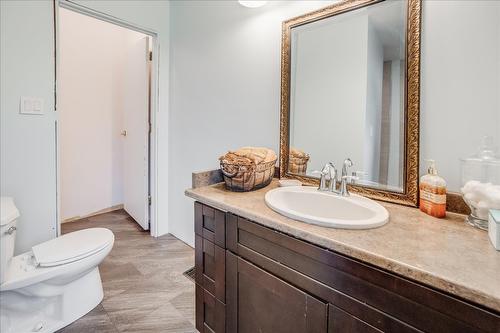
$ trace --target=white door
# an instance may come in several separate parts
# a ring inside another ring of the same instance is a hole
[[[124,138],[123,152],[124,156],[124,209],[145,230],[149,229],[149,153],[149,80],[149,49],[148,36],[130,41],[126,58],[126,69],[124,75],[123,84],[125,88],[123,108],[124,108],[124,128],[122,134]]]

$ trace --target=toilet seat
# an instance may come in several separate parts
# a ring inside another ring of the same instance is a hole
[[[100,251],[114,240],[113,234],[108,229],[100,228],[90,228],[66,234],[56,238],[32,247],[32,250],[36,264],[42,267],[51,267],[65,264],[82,259]]]
[[[0,286],[0,291],[14,290],[38,283],[45,280],[68,274],[75,270],[79,270],[84,266],[92,266],[95,261],[100,262],[108,254],[112,247],[114,242],[114,235],[110,230],[103,228],[91,228],[70,233],[37,245],[33,249],[37,248],[39,257],[45,266],[41,266],[36,259],[33,251],[24,253],[12,258],[11,264],[7,268],[6,280]],[[89,240],[89,244],[82,243]],[[57,240],[63,237],[63,241]],[[70,252],[64,253],[65,249]],[[72,241],[74,244],[69,245]]]

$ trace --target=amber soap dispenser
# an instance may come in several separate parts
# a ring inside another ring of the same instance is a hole
[[[428,173],[421,177],[419,186],[420,192],[420,198],[419,202],[420,210],[425,213],[434,217],[443,218],[446,216],[446,183],[444,179],[438,175],[434,160],[426,160],[429,164]]]

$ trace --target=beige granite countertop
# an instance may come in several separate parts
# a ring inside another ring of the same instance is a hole
[[[186,195],[210,206],[233,213],[274,229],[318,245],[358,259],[411,279],[458,296],[469,301],[500,311],[500,252],[495,250],[489,240],[487,233],[469,226],[464,221],[464,216],[450,213],[446,219],[436,219],[421,212],[417,209],[385,203],[381,203],[390,212],[390,221],[382,227],[368,230],[348,230],[328,228],[312,225],[290,219],[273,211],[265,205],[264,194],[278,185],[275,179],[268,187],[252,192],[240,193],[227,191],[222,183],[193,189],[186,190]]]

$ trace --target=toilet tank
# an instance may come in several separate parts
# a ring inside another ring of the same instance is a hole
[[[13,199],[10,197],[0,197],[0,255],[1,259],[0,264],[0,283],[4,283],[6,272],[14,253],[16,230],[16,226],[17,220],[20,215],[18,210],[14,203]]]

